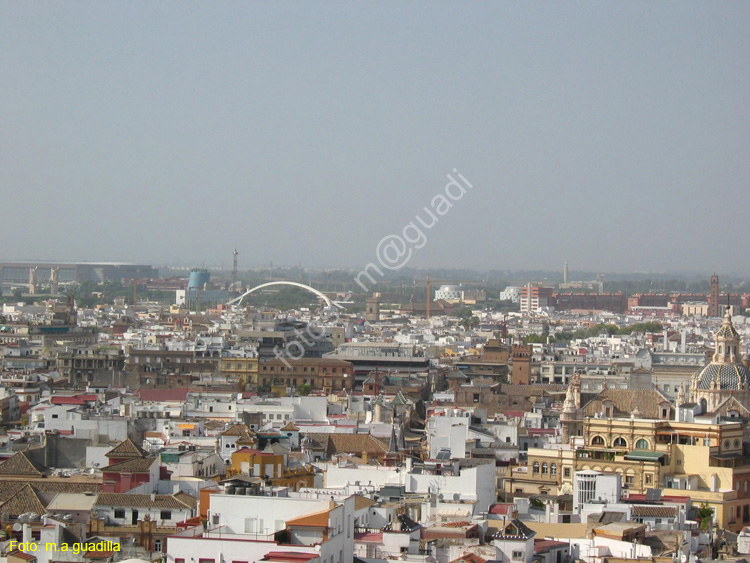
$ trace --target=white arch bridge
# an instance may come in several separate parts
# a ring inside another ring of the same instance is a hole
[[[328,308],[341,308],[345,302],[333,302],[330,298],[320,291],[310,286],[296,282],[288,281],[274,281],[261,284],[248,290],[240,296],[227,302],[227,305],[240,304],[245,297],[261,289],[268,287],[279,285],[283,285],[297,287],[309,291],[325,302]]]

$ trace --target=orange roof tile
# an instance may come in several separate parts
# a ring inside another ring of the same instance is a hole
[[[328,526],[330,509],[327,509],[322,511],[292,519],[287,521],[287,526],[292,527],[317,527],[324,528]]]

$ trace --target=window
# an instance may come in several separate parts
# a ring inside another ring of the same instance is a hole
[[[155,539],[154,542],[154,551],[161,551],[162,549],[162,540],[160,539]]]
[[[648,474],[646,475],[645,476],[645,482],[647,485],[652,484],[652,475]]]
[[[517,550],[513,550],[512,553],[512,559],[515,560],[523,560],[525,559],[524,552],[522,551]]]
[[[172,514],[171,516],[171,511],[167,510],[163,510],[160,512],[160,516],[161,520],[171,520]]]
[[[557,474],[557,465],[556,463],[552,463],[551,466],[551,474],[552,476],[556,476]]]
[[[536,460],[533,464],[533,472],[534,474],[538,474],[539,472],[539,462],[536,462]]]
[[[542,465],[542,474],[547,474],[548,472],[548,465],[545,461]]]
[[[215,559],[211,558],[199,558],[198,561],[198,563],[215,563]]]
[[[724,443],[724,448],[730,448],[730,442],[729,440],[725,440]]]
[[[183,558],[175,558],[175,563],[185,563],[185,559]]]
[[[649,445],[647,440],[643,439],[639,439],[636,443],[635,445],[635,449],[641,449],[646,450],[644,449],[649,449]]]
[[[115,509],[114,512],[114,517],[117,518],[125,518],[125,510],[123,509]]]
[[[569,478],[571,473],[570,468],[565,467],[563,471],[563,475],[565,478]]]
[[[595,436],[592,440],[592,445],[598,445],[602,446],[605,444],[604,439],[600,436]]]
[[[52,419],[56,419],[59,418],[59,415],[57,414],[52,414],[51,417]]]
[[[624,438],[620,437],[619,437],[614,440],[613,446],[617,448],[627,448],[627,442]]]
[[[632,475],[626,475],[625,479],[625,483],[628,485],[633,485],[634,483],[634,476]]]

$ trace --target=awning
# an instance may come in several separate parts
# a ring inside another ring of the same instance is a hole
[[[634,450],[625,455],[625,459],[629,460],[642,461],[658,461],[667,454],[663,452],[658,452],[646,450]]]
[[[191,430],[195,429],[195,424],[178,424],[178,428],[181,429]]]

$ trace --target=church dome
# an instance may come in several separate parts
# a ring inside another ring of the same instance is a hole
[[[694,374],[691,381],[691,389],[720,390],[750,390],[750,371],[742,362],[740,337],[733,325],[730,313],[727,311],[722,325],[715,335],[716,348],[713,357],[713,361]]]
[[[741,390],[750,390],[750,371],[744,365],[736,363],[731,363],[711,362],[693,376],[693,389],[700,389]]]

